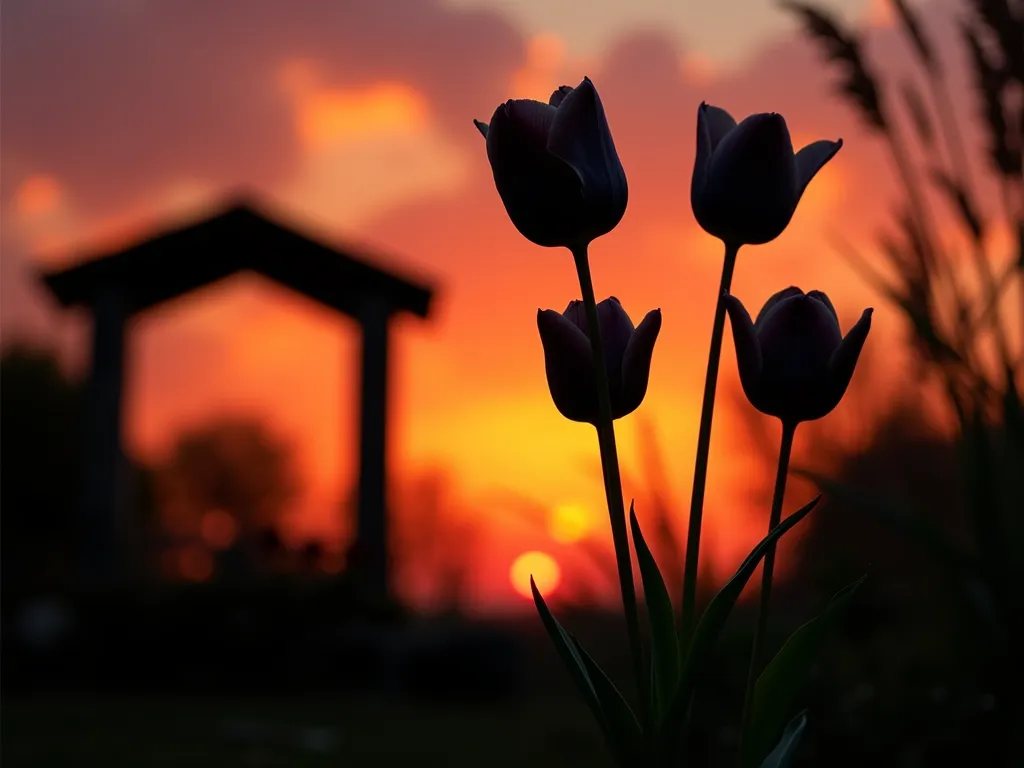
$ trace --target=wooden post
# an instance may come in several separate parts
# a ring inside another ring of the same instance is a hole
[[[84,416],[84,471],[80,521],[83,526],[83,565],[87,584],[108,585],[121,577],[122,557],[120,535],[125,513],[125,468],[121,442],[122,432],[122,400],[126,311],[122,297],[114,289],[108,289],[98,297],[92,307],[93,322],[92,359],[87,389]]]
[[[387,510],[387,433],[389,310],[380,300],[368,298],[361,310],[358,318],[362,327],[358,499],[355,548],[358,576],[372,595],[386,599],[390,597]]]

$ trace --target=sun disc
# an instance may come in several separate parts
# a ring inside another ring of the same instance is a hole
[[[556,590],[561,580],[560,568],[554,558],[546,553],[539,551],[529,551],[518,556],[512,564],[510,571],[510,581],[516,592],[529,599],[533,599],[530,581],[532,577],[539,591],[546,597]]]

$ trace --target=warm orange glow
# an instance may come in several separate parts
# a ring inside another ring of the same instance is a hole
[[[553,33],[542,33],[535,36],[529,41],[527,51],[527,58],[530,65],[538,69],[552,70],[560,66],[565,57],[566,47],[564,41],[557,35]]]
[[[238,526],[234,516],[222,510],[211,510],[204,515],[201,524],[201,533],[203,538],[210,547],[216,550],[226,549],[232,545],[237,538]]]
[[[566,50],[565,42],[558,36],[552,33],[542,33],[530,39],[527,48],[527,60],[523,67],[514,74],[512,86],[512,97],[517,98],[529,98],[546,101],[554,89],[564,83],[554,82],[558,69],[564,61]],[[576,82],[565,84],[576,85]]]
[[[326,552],[320,562],[320,568],[322,572],[329,574],[339,574],[343,571],[345,563],[345,558],[343,552]]]
[[[62,194],[62,187],[53,176],[42,174],[36,174],[25,180],[18,188],[15,194],[15,206],[17,211],[24,216],[38,216],[53,212],[61,202]]]
[[[592,519],[586,508],[578,504],[563,504],[553,510],[549,523],[549,531],[553,539],[560,543],[569,544],[577,542],[585,538],[592,531]]]
[[[181,550],[178,563],[181,575],[188,580],[198,582],[206,581],[212,576],[214,566],[212,557],[207,549],[199,545],[191,545]]]
[[[717,68],[714,63],[708,56],[695,53],[691,53],[684,56],[681,69],[687,81],[697,85],[706,85],[713,81],[717,75]]]
[[[424,48],[394,59],[333,61],[295,45],[293,58],[272,69],[297,150],[293,169],[283,175],[263,173],[275,149],[252,156],[252,179],[269,202],[325,228],[310,231],[399,256],[439,289],[429,321],[401,317],[395,321],[391,476],[401,485],[427,466],[442,465],[452,473],[451,504],[479,510],[479,535],[464,542],[474,593],[482,607],[508,599],[525,608],[512,591],[529,597],[531,572],[544,593],[563,589],[556,559],[533,548],[549,545],[567,564],[576,554],[554,547],[610,542],[594,430],[563,420],[550,400],[534,315],[536,306],[562,309],[580,290],[570,258],[526,242],[513,228],[495,191],[484,147],[469,121],[510,96],[547,100],[554,87],[591,75],[600,88],[634,196],[622,225],[594,243],[593,269],[599,297],[617,294],[635,322],[657,305],[666,315],[642,412],[616,423],[625,486],[642,516],[652,514],[638,418],[656,421],[671,494],[674,530],[682,540],[723,245],[696,225],[688,201],[697,105],[704,98],[730,109],[739,120],[751,111],[778,110],[786,115],[796,147],[843,134],[847,146],[811,182],[785,237],[745,250],[732,288],[753,313],[775,291],[790,284],[829,291],[847,330],[861,309],[876,299],[828,244],[824,232],[842,232],[870,257],[874,236],[900,199],[883,154],[866,131],[845,122],[834,100],[825,99],[830,70],[771,46],[735,64],[697,49],[669,54],[626,47],[611,60],[617,41],[589,50],[567,28],[566,35],[524,33],[520,59],[474,81],[461,108],[457,99],[428,100],[428,83],[443,82],[443,62]],[[265,280],[239,276],[141,315],[132,330],[125,394],[126,446],[154,465],[165,459],[184,426],[200,426],[228,412],[255,417],[294,448],[298,493],[280,527],[290,546],[311,537],[325,541],[324,570],[342,570],[358,461],[359,334],[356,325]],[[86,205],[74,168],[42,153],[21,173],[2,225],[4,236],[60,250],[61,259],[123,246],[203,207],[208,192],[226,190],[240,178],[162,169],[140,179],[98,178],[100,186],[146,191],[97,218]],[[739,392],[731,330],[727,326],[707,492],[703,551],[717,576],[728,576],[763,534],[763,510],[751,511],[750,496],[772,477],[743,431],[752,411]],[[239,537],[238,522],[170,488],[162,514],[175,544],[159,563],[170,578],[204,580],[216,576],[217,553]],[[897,314],[877,306],[871,351],[895,349]],[[992,254],[1001,264],[1016,257],[1016,231],[992,229]],[[880,26],[892,23],[891,2],[870,0],[859,19]],[[35,313],[43,295],[37,288],[14,297]],[[46,318],[77,323],[44,297]],[[492,491],[516,498],[504,506],[479,501]],[[262,72],[276,64],[253,50],[252,60]],[[636,89],[641,81],[651,93],[675,93],[671,98],[651,99]],[[424,593],[440,581],[436,572],[423,573]],[[182,150],[153,140],[153,153]],[[347,81],[331,79],[343,64]]]
[[[430,108],[422,95],[408,85],[396,82],[384,82],[365,89],[353,90],[332,89],[315,91],[303,98],[298,112],[298,129],[301,140],[308,147],[316,148],[370,136],[379,132],[400,133],[412,133],[422,129],[429,122]]]
[[[561,580],[561,572],[557,562],[549,555],[540,551],[530,551],[517,556],[510,569],[510,580],[513,587],[519,594],[532,600],[532,593],[530,581],[532,577],[539,591],[546,597],[556,590]]]
[[[826,173],[819,173],[803,192],[798,209],[799,220],[794,217],[794,221],[809,222],[816,230],[820,229],[822,220],[842,203],[847,180],[844,170],[846,159],[840,154],[828,164]],[[791,139],[795,151],[823,138],[835,139],[831,136],[819,136],[801,132],[792,134]]]
[[[895,19],[895,14],[890,0],[869,0],[864,17],[866,25],[871,28],[888,28],[894,25]]]

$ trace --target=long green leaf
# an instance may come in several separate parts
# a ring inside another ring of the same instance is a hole
[[[711,656],[720,634],[731,611],[749,579],[772,544],[792,528],[816,507],[823,497],[819,496],[788,517],[772,530],[751,552],[734,575],[721,589],[710,602],[696,628],[683,665],[678,689],[659,733],[659,754],[670,764],[677,764],[683,747],[683,738],[690,702],[695,685],[697,670],[703,667]]]
[[[652,657],[652,710],[659,725],[667,711],[678,684],[680,664],[680,657],[672,603],[663,578],[652,554],[644,539],[635,513],[634,506],[631,501],[630,522],[634,546],[639,564],[651,633]]]
[[[546,630],[574,682],[582,694],[603,732],[608,736],[608,727],[593,683],[586,666],[568,632],[563,628],[550,611],[531,576],[531,588],[536,606]]]
[[[605,719],[609,744],[619,763],[625,768],[634,768],[642,761],[644,745],[642,731],[634,713],[622,695],[614,684],[586,651],[575,636],[569,633],[577,654],[582,660],[592,682]]]
[[[807,722],[806,711],[802,711],[790,721],[777,745],[761,764],[760,768],[789,768],[791,765]]]
[[[741,768],[752,768],[769,752],[783,726],[793,704],[828,638],[831,629],[849,600],[867,577],[866,574],[835,594],[820,614],[804,624],[793,633],[759,677],[756,684],[753,703],[753,712],[747,731],[741,738]]]

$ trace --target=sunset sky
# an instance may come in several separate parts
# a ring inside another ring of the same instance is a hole
[[[564,578],[587,567],[576,555],[580,537],[609,538],[593,430],[561,419],[548,397],[536,324],[537,307],[562,309],[579,291],[568,253],[536,247],[519,236],[504,214],[473,119],[488,120],[497,104],[510,97],[546,98],[555,87],[591,76],[602,96],[630,187],[629,208],[619,228],[593,245],[592,262],[599,299],[614,293],[635,321],[657,306],[665,315],[647,399],[638,413],[617,423],[627,496],[641,497],[638,419],[655,422],[683,532],[708,342],[721,259],[720,244],[697,228],[689,206],[696,114],[702,99],[741,116],[763,110],[785,115],[796,145],[842,136],[846,146],[811,185],[790,227],[775,243],[741,251],[733,292],[755,311],[770,294],[791,284],[830,293],[846,331],[867,305],[879,307],[869,345],[884,363],[873,369],[872,398],[897,382],[901,326],[828,245],[830,232],[866,247],[888,220],[894,189],[884,148],[829,91],[835,76],[782,10],[767,0],[559,0],[326,0],[219,2],[140,0],[5,0],[2,31],[2,145],[0,149],[0,332],[4,341],[26,337],[57,344],[72,371],[87,357],[85,325],[56,308],[33,276],[37,266],[69,263],[95,243],[122,243],[156,225],[186,219],[238,189],[254,190],[268,206],[322,234],[388,256],[388,265],[439,287],[431,321],[402,320],[396,344],[392,467],[400,484],[441,467],[451,480],[449,513],[474,527],[473,552],[476,603],[500,606],[518,601],[508,577],[521,552],[547,553],[558,561]],[[126,401],[126,442],[141,458],[160,459],[180,431],[226,412],[256,415],[296,446],[306,490],[295,512],[294,534],[339,535],[338,505],[354,477],[356,336],[352,324],[270,284],[244,275],[150,312],[133,329]],[[717,573],[730,572],[762,533],[764,512],[749,505],[762,480],[761,461],[744,426],[731,341],[726,341],[716,417],[703,549]],[[883,0],[821,0],[865,31],[876,70],[916,76]],[[955,0],[933,0],[927,26],[949,42]],[[965,93],[959,48],[949,47],[954,95],[965,116],[976,114]],[[552,517],[547,527],[523,520],[527,507]],[[968,141],[980,139],[965,119]]]

